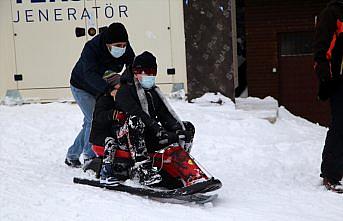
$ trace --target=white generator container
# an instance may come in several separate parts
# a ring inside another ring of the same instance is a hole
[[[69,86],[70,75],[73,67],[80,56],[84,44],[99,32],[103,28],[114,22],[121,22],[126,26],[132,47],[137,55],[146,50],[150,51],[157,57],[158,67],[157,83],[166,94],[179,89],[187,89],[186,61],[183,10],[183,0],[177,0],[48,0],[1,0],[0,6],[0,101],[7,96],[21,96],[25,102],[36,101],[46,102],[44,101],[68,100],[72,98]]]

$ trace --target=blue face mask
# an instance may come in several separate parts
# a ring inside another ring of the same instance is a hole
[[[142,76],[142,79],[139,81],[141,85],[144,89],[148,89],[152,88],[155,84],[155,80],[156,76]]]
[[[122,48],[120,47],[112,46],[110,52],[113,57],[118,58],[122,56],[125,52],[126,51],[126,47]]]

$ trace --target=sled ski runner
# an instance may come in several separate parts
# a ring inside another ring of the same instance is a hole
[[[75,177],[73,181],[77,184],[87,185],[115,191],[126,192],[135,195],[148,197],[148,198],[162,202],[177,203],[185,203],[194,202],[198,204],[202,204],[213,201],[219,196],[216,194],[210,195],[204,194],[209,192],[214,191],[222,187],[221,181],[215,178],[205,171],[181,146],[172,146],[163,150],[163,153],[152,153],[151,158],[153,159],[150,165],[158,169],[159,173],[161,174],[162,181],[159,183],[148,185],[141,182],[140,174],[136,174],[137,167],[141,166],[139,161],[130,169],[126,178],[127,182],[124,180],[117,180],[114,185],[101,182],[101,176],[99,180],[86,179]],[[139,187],[134,182],[139,180]],[[131,185],[130,181],[134,181],[133,185]]]
[[[178,188],[171,190],[167,190],[155,189],[147,187],[137,187],[131,186],[124,184],[119,184],[115,186],[105,186],[100,184],[99,180],[92,180],[74,177],[73,183],[87,185],[95,187],[104,188],[110,190],[130,193],[131,194],[141,196],[147,196],[148,198],[156,200],[162,202],[177,203],[181,203],[194,202],[198,204],[203,204],[215,200],[218,196],[217,194],[209,195],[202,194],[219,189],[222,185],[220,181],[215,179],[211,179],[207,181],[195,184],[191,186]]]

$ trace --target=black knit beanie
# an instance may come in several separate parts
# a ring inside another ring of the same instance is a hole
[[[132,67],[135,68],[148,68],[157,69],[156,57],[151,53],[147,51],[144,51],[143,53],[135,57]]]
[[[120,83],[120,81],[121,75],[111,71],[106,71],[103,77],[103,79],[112,87],[110,88],[114,88],[114,86]]]
[[[123,24],[119,23],[112,23],[108,28],[105,33],[104,39],[106,44],[111,44],[119,42],[128,42],[128,35],[126,30]]]

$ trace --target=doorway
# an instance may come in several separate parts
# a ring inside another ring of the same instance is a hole
[[[285,106],[290,111],[294,114],[305,118],[315,123],[318,123],[324,126],[328,126],[330,121],[330,111],[328,102],[321,102],[317,100],[317,94],[318,82],[313,70],[313,64],[312,41],[314,33],[312,32],[294,32],[290,33],[279,33],[279,59],[278,63],[279,67],[279,97],[281,105]]]

